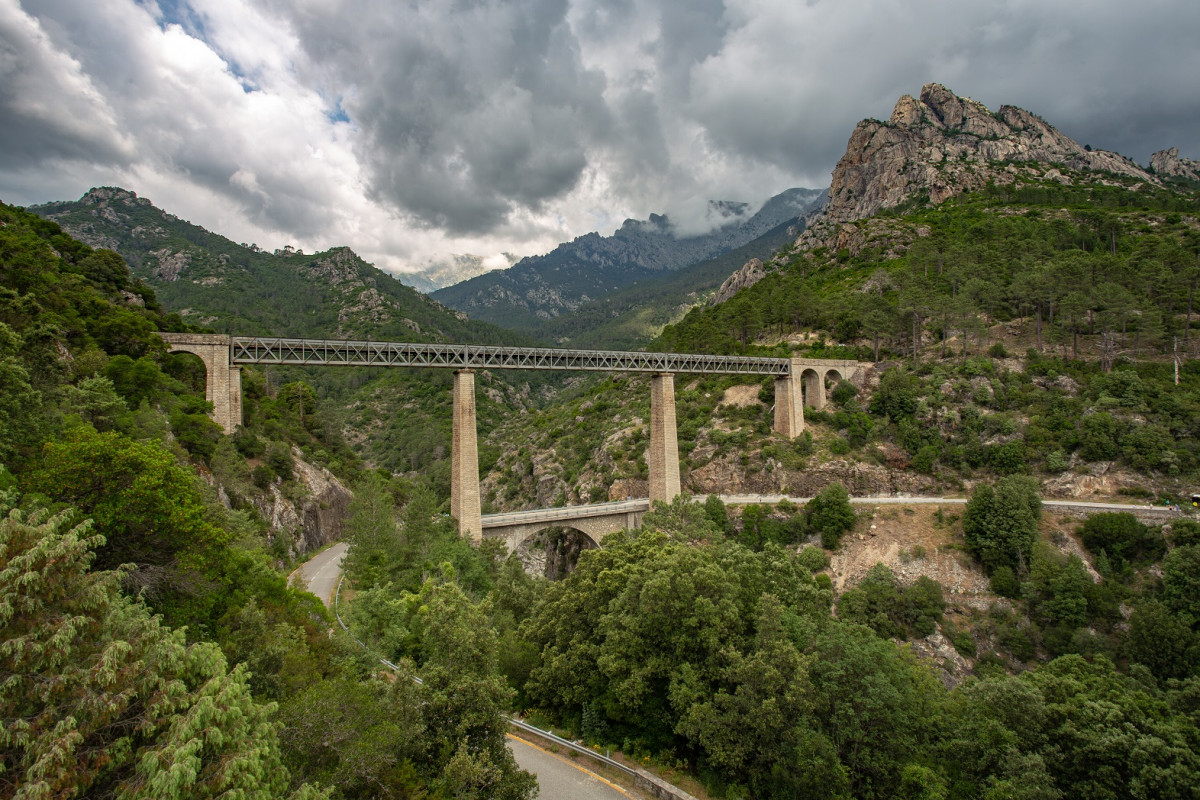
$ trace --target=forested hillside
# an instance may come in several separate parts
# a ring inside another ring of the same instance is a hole
[[[185,328],[180,316],[164,314],[153,291],[131,275],[119,255],[70,239],[56,224],[4,205],[0,210],[0,592],[4,671],[10,676],[0,694],[6,734],[0,748],[3,796],[158,798],[249,797],[528,797],[533,784],[503,748],[504,692],[462,699],[462,688],[479,684],[481,666],[457,659],[422,686],[382,679],[355,643],[329,635],[329,620],[317,599],[286,584],[289,544],[252,502],[262,492],[299,495],[298,454],[358,480],[359,463],[313,404],[311,389],[297,382],[268,393],[261,378],[247,380],[247,425],[228,438],[207,417],[202,378],[189,356],[168,356],[156,330]],[[425,618],[444,644],[448,630],[473,624],[474,608],[459,602],[427,609]],[[485,570],[490,556],[465,549]],[[425,510],[430,525],[438,516],[435,504]]]
[[[78,201],[45,204],[31,210],[62,225],[67,232],[90,245],[115,250],[127,260],[133,273],[156,291],[160,301],[192,323],[239,335],[418,341],[472,341],[480,343],[519,343],[517,336],[455,314],[362,260],[347,246],[319,253],[305,254],[289,247],[269,254],[252,244],[240,244],[158,209],[150,201],[122,188],[93,188]]]

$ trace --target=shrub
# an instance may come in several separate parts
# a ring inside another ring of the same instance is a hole
[[[1173,546],[1178,547],[1200,544],[1200,524],[1194,520],[1180,519],[1171,524],[1171,542]]]
[[[1079,530],[1086,548],[1095,555],[1105,551],[1114,569],[1121,570],[1124,564],[1143,556],[1153,560],[1161,556],[1165,548],[1160,532],[1140,523],[1132,514],[1121,512],[1097,514],[1089,517]]]
[[[1014,572],[1011,567],[1004,565],[994,569],[991,578],[991,588],[994,593],[1003,597],[1016,598],[1020,592],[1020,585]]]
[[[840,407],[844,407],[848,402],[856,397],[858,393],[858,389],[853,383],[844,380],[837,383],[831,394],[831,400]]]
[[[830,562],[826,553],[820,548],[813,546],[807,546],[797,556],[797,563],[814,573],[818,572],[828,567]]]
[[[994,488],[984,483],[977,487],[966,507],[963,517],[963,528],[967,546],[990,573],[1003,565],[1017,573],[1027,564],[1036,535],[1040,509],[1037,482],[1031,478],[1020,476],[1010,476],[999,481]]]
[[[821,532],[822,545],[829,549],[835,549],[841,536],[852,528],[855,520],[855,513],[849,501],[849,495],[844,486],[839,483],[833,483],[810,501],[806,509],[809,526]]]

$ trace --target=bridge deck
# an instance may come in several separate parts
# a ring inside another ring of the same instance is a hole
[[[489,346],[243,337],[232,337],[231,362],[239,364],[270,364],[367,366],[560,370],[769,375],[785,376],[791,373],[790,359],[757,357]]]
[[[630,500],[544,509],[539,509],[483,515],[482,524],[484,529],[507,526],[582,519],[592,517],[648,511],[650,504],[649,500],[644,498]]]

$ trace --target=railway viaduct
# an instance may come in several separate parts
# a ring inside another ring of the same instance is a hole
[[[504,538],[512,549],[526,536],[553,523],[577,529],[597,542],[609,532],[635,526],[652,501],[670,502],[681,492],[673,375],[678,373],[768,375],[775,378],[774,432],[790,439],[804,431],[804,405],[820,409],[826,405],[826,379],[859,379],[865,365],[849,360],[782,358],[486,346],[265,338],[205,334],[161,333],[171,352],[188,352],[201,357],[206,369],[206,398],[213,404],[212,418],[229,434],[242,423],[241,365],[440,367],[454,370],[453,391],[451,510],[461,534],[477,542],[484,536]],[[481,512],[474,379],[476,369],[527,369],[562,371],[639,372],[651,374],[651,411],[649,451],[649,500],[483,516]]]

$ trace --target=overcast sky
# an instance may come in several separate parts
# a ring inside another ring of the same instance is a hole
[[[791,186],[825,187],[855,123],[863,117],[887,118],[897,98],[935,80],[994,109],[1007,102],[1034,111],[1082,143],[1123,153],[1145,164],[1153,151],[1177,145],[1184,156],[1200,159],[1200,1],[1177,0],[409,0],[0,0],[0,201],[22,204],[77,198],[94,185],[120,185],[208,229],[271,249],[291,243],[308,251],[345,244],[385,269],[402,272],[465,253],[507,265],[502,254],[533,255],[593,229],[608,235],[625,218],[665,212],[689,227],[701,226],[705,200],[726,199],[758,203]]]

